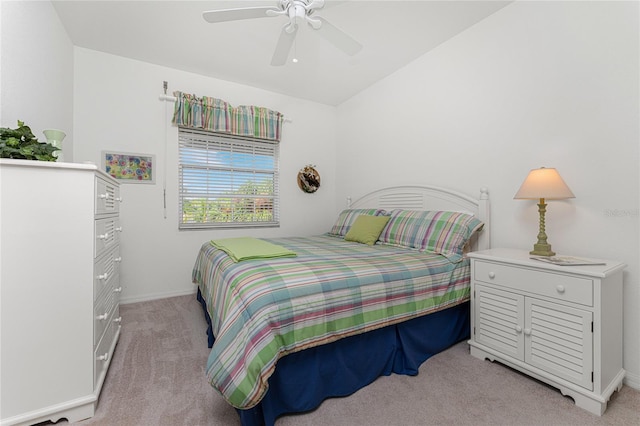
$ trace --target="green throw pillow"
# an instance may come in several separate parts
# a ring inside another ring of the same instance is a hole
[[[389,220],[389,216],[381,216],[360,215],[356,219],[344,238],[347,241],[351,241],[370,245],[374,245],[385,226]]]

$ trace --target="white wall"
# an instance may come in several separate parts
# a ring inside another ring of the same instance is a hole
[[[74,108],[75,160],[100,163],[102,150],[151,154],[156,156],[157,179],[155,185],[123,184],[121,190],[123,197],[121,220],[124,230],[122,237],[122,262],[123,302],[129,302],[194,292],[196,287],[191,283],[191,272],[199,247],[209,239],[248,235],[266,237],[319,234],[328,231],[334,219],[335,167],[335,108],[276,94],[262,90],[81,48],[75,48]],[[235,106],[242,104],[264,106],[281,112],[293,122],[284,122],[280,150],[281,228],[211,231],[178,231],[178,204],[177,127],[164,123],[172,117],[173,103],[165,117],[165,103],[159,100],[163,81],[169,81],[169,93],[175,90],[224,99]],[[322,177],[322,187],[314,194],[303,193],[297,186],[296,179],[299,169],[310,163],[315,164]],[[167,219],[163,210],[163,178],[165,171],[167,186]],[[166,170],[164,166],[165,127],[167,132]]]
[[[573,200],[548,202],[546,227],[550,242],[557,253],[617,259],[629,264],[624,274],[624,365],[628,372],[628,383],[640,389],[640,329],[639,172],[638,2],[517,2],[508,6],[338,107],[337,201],[349,195],[356,196],[382,185],[421,183],[450,186],[470,195],[477,195],[481,186],[489,187],[492,206],[492,245],[530,249],[537,238],[538,216],[536,202],[512,199],[530,168],[556,167],[576,196]]]
[[[55,128],[63,130],[67,135],[63,143],[63,153],[66,161],[72,161],[73,137],[73,46],[53,7],[50,2],[22,1],[0,1],[0,51],[0,127],[16,128],[18,120],[24,121],[40,141],[46,141],[42,129]]]

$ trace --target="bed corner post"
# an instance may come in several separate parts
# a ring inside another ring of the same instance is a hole
[[[478,219],[482,220],[485,223],[483,231],[479,233],[478,240],[478,249],[481,250],[488,249],[491,247],[490,240],[491,228],[490,215],[490,211],[489,190],[485,187],[480,187],[480,196],[478,202]]]

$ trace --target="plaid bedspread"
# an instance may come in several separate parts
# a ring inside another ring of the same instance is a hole
[[[267,381],[274,370],[278,359],[289,353],[324,344],[352,335],[383,327],[453,306],[469,299],[469,261],[452,264],[443,256],[383,245],[370,246],[348,242],[329,235],[304,238],[264,239],[294,251],[299,255],[294,258],[243,261],[236,263],[224,252],[207,243],[202,246],[193,269],[193,282],[198,284],[211,316],[213,333],[216,339],[207,362],[207,377],[212,384],[234,408],[247,409],[259,403],[268,388]]]

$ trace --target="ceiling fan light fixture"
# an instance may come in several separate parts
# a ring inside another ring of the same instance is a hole
[[[322,25],[322,21],[320,19],[307,16],[306,19],[307,23],[314,29],[316,30],[320,29]]]
[[[284,10],[269,9],[265,12],[268,17],[274,17],[282,15],[285,15],[287,12]]]
[[[306,16],[307,12],[306,8],[304,6],[297,4],[293,4],[289,9],[290,18],[292,19],[299,18],[303,18]]]

